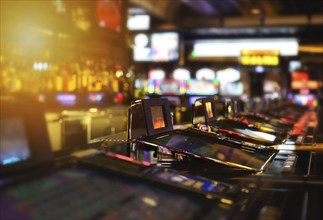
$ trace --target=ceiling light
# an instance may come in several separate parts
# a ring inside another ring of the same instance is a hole
[[[256,15],[260,14],[260,10],[256,8],[255,8],[251,10],[251,13],[255,15]]]

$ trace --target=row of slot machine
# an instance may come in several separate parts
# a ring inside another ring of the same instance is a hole
[[[206,97],[211,97],[215,95],[223,99],[233,97],[240,97],[248,104],[249,108],[254,108],[254,98],[262,98],[260,106],[256,111],[262,108],[268,107],[274,100],[278,100],[282,98],[282,89],[278,82],[270,78],[265,77],[264,81],[257,84],[263,88],[259,89],[259,94],[255,94],[250,91],[256,89],[247,83],[247,72],[242,72],[238,69],[232,68],[228,68],[215,71],[214,69],[206,67],[200,68],[194,73],[185,67],[175,68],[170,74],[166,73],[165,69],[159,68],[150,69],[147,74],[147,79],[135,79],[135,85],[134,98],[142,98],[146,97],[153,98],[163,97],[170,101],[172,110],[178,113],[175,117],[175,123],[179,123],[187,121],[191,119],[190,115],[191,107],[197,98]],[[291,73],[290,89],[287,96],[288,100],[298,104],[312,108],[318,107],[318,97],[317,90],[319,84],[317,80],[310,80],[309,73],[297,71]],[[194,74],[195,78],[190,77]]]
[[[46,108],[50,110],[70,110],[72,109],[77,110],[93,108],[105,108],[118,105],[124,104],[125,100],[125,96],[121,93],[97,92],[82,93],[78,92],[53,92],[49,93],[39,93],[35,94],[31,93],[18,93],[7,95],[2,97],[2,99],[11,99],[16,101],[27,100],[37,103],[41,104]]]
[[[217,100],[203,97],[195,100],[193,105],[191,126],[176,128],[173,123],[170,103],[167,99],[159,98],[144,99],[133,101],[128,109],[128,122],[127,131],[113,136],[100,137],[89,144],[62,155],[49,153],[50,146],[46,132],[46,127],[40,108],[28,107],[14,106],[1,113],[1,142],[1,175],[3,179],[0,183],[0,211],[4,217],[14,217],[18,219],[34,218],[38,219],[77,218],[92,219],[102,218],[113,219],[254,219],[322,219],[319,201],[322,197],[323,173],[320,164],[323,155],[311,150],[313,146],[317,146],[314,112],[305,107],[286,102],[266,111],[255,113],[244,113],[239,110],[240,102],[235,99],[226,99],[224,116],[220,118],[216,110]],[[295,124],[301,127],[300,131],[295,130]]]
[[[311,147],[316,146],[316,121],[315,112],[309,111],[307,107],[301,106],[288,102],[262,112],[241,113],[239,99],[226,99],[225,104],[225,112],[224,116],[219,117],[216,110],[217,100],[204,97],[196,99],[193,105],[191,126],[174,130],[172,118],[170,103],[167,99],[154,98],[134,101],[129,108],[128,134],[124,134],[125,143],[115,143],[117,137],[97,140],[92,142],[95,150],[86,155],[82,154],[77,155],[79,162],[83,165],[132,176],[152,183],[152,188],[160,185],[200,196],[219,204],[231,207],[230,211],[216,214],[216,218],[241,219],[316,219],[322,217],[322,213],[313,201],[322,196],[319,190],[323,186],[322,169],[317,165],[318,154],[312,152]],[[207,211],[200,218],[209,218]],[[298,131],[294,130],[298,126],[302,128]],[[302,150],[296,150],[301,146]]]
[[[142,97],[153,98],[165,98],[169,100],[171,108],[175,115],[173,115],[175,124],[186,122],[191,120],[190,110],[195,100],[202,97],[211,97],[215,95],[221,94],[224,96],[240,96],[244,93],[243,84],[240,77],[240,73],[237,69],[230,68],[217,72],[211,68],[205,67],[198,69],[195,74],[195,78],[190,77],[192,74],[190,70],[184,67],[178,67],[170,75],[166,74],[165,70],[161,68],[152,69],[148,71],[148,79],[142,80],[137,79],[135,83],[135,88],[141,88],[135,92],[141,91]],[[140,97],[136,94],[135,97]]]

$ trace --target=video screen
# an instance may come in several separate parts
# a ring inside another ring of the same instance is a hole
[[[165,123],[164,114],[162,106],[153,106],[149,109],[151,109],[151,114],[152,118],[153,128],[154,129],[164,128],[165,127]]]
[[[209,118],[213,118],[214,116],[213,112],[212,103],[210,102],[206,102],[205,105],[207,116]]]
[[[211,160],[215,162],[223,163],[227,163],[231,165],[243,166],[258,170],[262,170],[264,166],[268,161],[271,155],[265,152],[264,153],[258,152],[258,153],[237,148],[228,146],[201,138],[183,134],[173,134],[175,135],[166,136],[162,138],[155,139],[150,141],[155,144],[168,147],[174,149],[191,153],[197,155],[197,157],[204,157]]]
[[[27,159],[31,156],[31,154],[27,138],[26,132],[24,128],[24,124],[22,119],[18,117],[9,118],[1,119],[0,124],[0,164],[3,165],[13,164]]]
[[[133,57],[134,61],[160,62],[165,62],[174,61],[178,60],[179,56],[179,34],[175,32],[162,32],[158,33],[154,33],[150,34],[142,33],[135,35],[134,40],[134,46]]]
[[[132,15],[128,15],[127,22],[127,26],[128,30],[134,31],[139,30],[148,30],[150,27],[150,16],[146,14],[134,14]]]

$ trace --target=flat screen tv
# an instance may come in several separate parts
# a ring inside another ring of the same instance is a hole
[[[146,14],[135,14],[133,15],[128,15],[127,22],[127,26],[128,30],[134,31],[141,30],[148,30],[150,27],[150,16]]]
[[[133,59],[134,61],[143,62],[166,62],[177,61],[179,57],[179,33],[175,32],[156,32],[152,33],[139,33],[134,36],[134,40]]]

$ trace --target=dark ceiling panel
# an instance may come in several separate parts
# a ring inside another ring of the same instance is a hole
[[[170,22],[176,25],[180,28],[190,28],[205,27],[209,24],[216,24],[216,26],[222,26],[226,24],[225,20],[230,20],[231,18],[240,19],[245,22],[238,22],[238,26],[250,26],[271,24],[275,22],[265,22],[274,19],[277,24],[282,25],[294,25],[298,22],[283,18],[286,16],[296,16],[296,18],[304,16],[308,17],[309,21],[313,17],[322,16],[322,26],[323,24],[323,0],[157,0],[153,1],[129,0],[129,1],[142,6],[153,14],[157,14],[162,17],[165,21]],[[249,25],[247,21],[252,21]],[[233,24],[229,26],[235,26]]]

